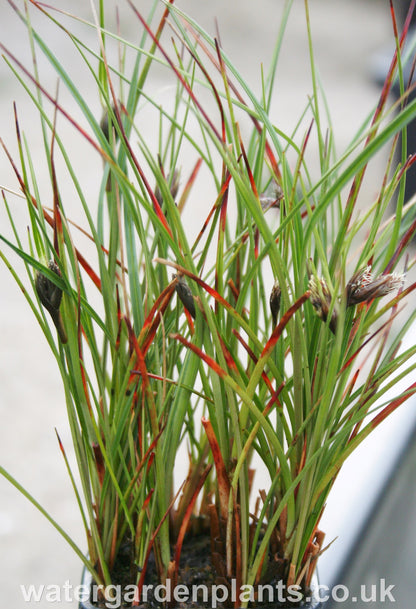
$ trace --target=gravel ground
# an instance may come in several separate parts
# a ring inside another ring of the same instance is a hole
[[[44,338],[19,290],[4,265],[0,263],[0,461],[49,511],[83,548],[83,532],[75,501],[58,448],[54,430],[55,426],[68,447],[69,441],[64,398],[58,374]],[[388,1],[361,0],[313,0],[310,7],[316,58],[331,110],[338,150],[342,150],[363,118],[375,104],[379,92],[371,80],[370,59],[391,40]],[[11,609],[47,605],[35,601],[25,602],[19,586],[23,584],[66,585],[67,594],[79,583],[81,566],[78,558],[44,518],[4,479],[0,479],[0,581],[3,606]],[[282,3],[275,0],[209,0],[177,0],[177,4],[193,14],[209,31],[214,32],[214,18],[218,21],[223,46],[247,79],[260,86],[260,64],[268,61],[279,24]],[[295,0],[289,23],[276,84],[275,115],[279,124],[288,129],[294,126],[311,90],[308,68],[306,34],[302,0]],[[12,101],[16,100],[27,131],[33,114],[23,91],[13,78],[5,62],[0,62],[0,135],[12,151],[16,150],[13,132]],[[8,4],[2,0],[0,41],[28,62],[28,45],[20,23]],[[5,156],[0,154],[0,185],[17,188]],[[78,171],[94,185],[94,160],[80,154]],[[89,15],[89,3],[84,0],[72,0],[71,9]],[[338,505],[327,509],[329,533],[337,519]],[[50,35],[63,53],[67,52],[65,41],[51,30]],[[62,588],[62,601],[53,603],[54,607],[76,608],[76,602],[67,602]],[[323,578],[337,558],[323,561]],[[369,179],[363,197],[371,200],[374,194]],[[125,4],[120,3],[121,20],[130,15]],[[0,226],[2,233],[6,222],[4,211],[0,208]],[[51,87],[55,87],[54,76],[43,72]],[[70,5],[60,0],[49,0],[55,6]],[[379,174],[384,159],[371,170]],[[146,6],[143,0],[137,5]]]

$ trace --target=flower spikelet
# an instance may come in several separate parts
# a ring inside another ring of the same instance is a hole
[[[323,278],[319,279],[314,276],[312,276],[309,281],[309,289],[311,293],[310,299],[311,303],[314,308],[317,315],[322,321],[326,322],[331,309],[332,297],[331,293],[326,282]],[[331,313],[331,318],[329,324],[331,330],[335,335],[337,320],[337,312],[334,306]]]
[[[384,296],[393,291],[402,287],[404,280],[404,275],[396,273],[388,274],[383,274],[375,277],[371,270],[371,266],[367,267],[356,272],[351,278],[346,287],[346,298],[347,306],[352,306]]]

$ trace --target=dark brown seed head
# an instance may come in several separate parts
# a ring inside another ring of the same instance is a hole
[[[192,292],[182,275],[177,274],[173,276],[176,281],[175,289],[178,296],[184,306],[193,318],[195,319],[196,314],[195,307],[194,298]]]
[[[275,327],[277,323],[277,320],[280,308],[281,292],[280,286],[276,280],[273,286],[270,296],[269,305],[270,303],[270,308],[272,315],[273,327]]]
[[[105,108],[103,115],[100,122],[100,126],[107,140],[110,141],[109,116],[109,112],[107,108]],[[114,131],[115,139],[116,140],[118,139],[118,135],[117,130]],[[113,113],[115,110],[115,108],[113,104],[112,107]]]
[[[40,272],[37,272],[35,279],[35,287],[41,303],[49,312],[58,310],[60,306],[62,297],[62,290],[46,276]],[[52,259],[48,264],[48,268],[60,277],[61,275],[59,268]]]
[[[62,298],[62,289],[42,273],[38,271],[35,277],[35,288],[41,303],[49,313],[56,328],[62,344],[67,342],[67,337],[60,312],[60,306]],[[59,268],[55,262],[52,259],[48,264],[48,268],[60,277],[61,275]]]

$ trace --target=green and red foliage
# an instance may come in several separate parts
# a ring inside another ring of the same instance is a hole
[[[32,23],[31,10],[24,11],[8,0],[26,24],[34,63],[25,67],[12,51],[2,47],[6,60],[38,109],[44,140],[44,155],[50,171],[49,190],[37,182],[36,158],[26,140],[18,107],[14,112],[20,162],[16,162],[3,142],[21,193],[2,193],[13,235],[0,234],[4,247],[0,254],[21,287],[51,347],[62,376],[76,463],[72,464],[58,441],[72,480],[87,538],[88,557],[66,536],[99,585],[115,583],[118,561],[127,551],[129,581],[141,590],[151,569],[159,581],[181,582],[183,549],[190,539],[210,535],[212,581],[240,586],[282,581],[308,588],[325,539],[319,526],[327,497],[345,459],[387,416],[416,392],[416,383],[399,384],[415,369],[416,347],[400,348],[415,318],[414,307],[404,307],[416,284],[404,288],[402,273],[413,268],[409,247],[416,231],[412,203],[403,204],[403,180],[414,159],[403,158],[399,167],[391,168],[399,133],[416,114],[416,100],[411,100],[402,78],[401,53],[409,23],[400,37],[393,17],[397,50],[376,108],[342,156],[336,158],[329,116],[324,122],[314,61],[311,51],[311,95],[294,133],[288,136],[275,126],[270,102],[279,52],[275,54],[259,100],[215,40],[171,2],[154,1],[147,18],[129,1],[132,16],[142,28],[141,39],[131,42],[107,28],[103,1],[90,25],[73,17],[74,34],[60,12],[34,1],[23,3],[49,20],[73,43],[74,51],[91,71],[91,83],[103,105],[105,121],[98,120],[89,100]],[[58,128],[61,120],[69,122],[81,144],[100,160],[95,204],[85,196],[83,183],[74,170],[72,154]],[[359,197],[369,162],[386,146],[389,156],[376,197],[361,210]],[[49,61],[82,117],[43,86],[37,68],[37,54]],[[173,81],[174,94],[168,104],[148,83],[156,67]],[[83,221],[72,222],[66,189],[60,186],[63,171],[55,160],[62,156]],[[403,93],[394,115],[388,107],[388,93],[397,74]],[[320,174],[308,172],[312,136],[317,134]],[[14,221],[13,205],[26,201],[29,232]],[[152,109],[152,131],[149,136],[142,120],[142,100]],[[12,255],[24,262],[27,281],[13,270]],[[120,47],[133,61],[111,62],[113,50]],[[82,38],[93,27],[99,44],[92,50]],[[313,49],[308,5],[305,1],[307,36]],[[180,187],[180,167],[190,178]],[[190,463],[185,475],[183,464],[184,451]],[[389,205],[397,194],[396,212]],[[168,24],[174,38],[165,38]],[[1,472],[22,489],[3,468]],[[289,15],[290,1],[281,19]]]

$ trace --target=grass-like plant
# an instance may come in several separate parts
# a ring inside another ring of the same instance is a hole
[[[105,0],[100,0],[90,23],[33,1],[9,2],[26,24],[34,65],[23,65],[12,50],[2,47],[3,56],[38,110],[50,180],[48,195],[37,177],[38,151],[33,150],[18,107],[14,109],[19,158],[13,158],[4,142],[20,191],[2,190],[14,239],[2,235],[1,257],[16,279],[46,337],[61,373],[76,460],[76,474],[60,441],[86,533],[86,548],[78,548],[54,520],[3,467],[0,471],[31,500],[69,541],[98,584],[135,584],[134,606],[146,581],[200,583],[201,571],[208,582],[251,587],[254,600],[258,584],[282,582],[308,589],[324,541],[319,525],[327,497],[345,459],[391,413],[416,391],[415,383],[388,400],[386,393],[413,370],[416,346],[401,352],[400,344],[414,320],[415,308],[403,306],[416,285],[404,284],[403,275],[412,265],[408,247],[416,228],[412,205],[404,205],[404,179],[413,157],[394,167],[398,136],[416,113],[416,100],[409,101],[401,67],[402,37],[395,31],[397,49],[378,104],[342,155],[336,155],[330,117],[316,72],[307,0],[305,10],[310,52],[312,92],[293,134],[280,131],[270,110],[280,49],[292,2],[286,3],[269,70],[262,75],[262,95],[256,96],[215,40],[171,2],[155,0],[144,17],[130,0],[122,7],[136,23],[140,36],[131,41],[107,26]],[[32,10],[43,13],[73,45],[89,73],[90,84],[85,91],[32,24]],[[67,121],[102,162],[102,174],[97,176],[96,201],[91,201],[73,166],[78,150],[68,148],[59,126]],[[389,152],[376,197],[359,210],[357,201],[368,164],[386,146]],[[42,82],[37,69],[41,54],[59,78],[59,90],[51,91]],[[194,571],[183,568],[184,551],[194,542],[200,557],[211,556]],[[165,74],[172,86],[168,99],[152,87],[152,71]],[[318,142],[319,174],[309,169],[308,144],[313,136]],[[394,77],[399,79],[403,96],[392,108],[387,101]],[[29,230],[15,221],[14,208],[26,201]],[[153,117],[153,138],[144,138],[141,119],[144,109]],[[202,215],[198,203],[204,190],[216,193]],[[60,185],[64,171],[72,183],[71,202]],[[16,255],[24,263],[27,278],[15,271]],[[103,108],[103,118],[91,110],[98,95]],[[260,490],[255,492],[254,471],[263,472]],[[71,205],[84,220],[74,223],[68,210]],[[250,598],[242,596],[234,606],[247,606]],[[63,89],[73,99],[61,103]],[[95,30],[98,43],[86,44]]]

